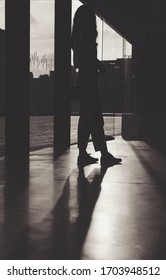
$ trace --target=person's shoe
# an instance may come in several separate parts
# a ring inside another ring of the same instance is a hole
[[[122,159],[120,158],[116,158],[111,154],[109,153],[103,156],[101,156],[101,160],[100,162],[102,166],[111,166],[121,163]]]
[[[94,158],[89,155],[90,154],[86,154],[82,156],[78,156],[77,163],[79,166],[84,166],[97,163],[98,159],[99,158]]]

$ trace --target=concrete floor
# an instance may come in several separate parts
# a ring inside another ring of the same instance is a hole
[[[140,141],[124,141],[120,136],[111,141],[107,141],[109,149],[115,156],[122,157],[122,164],[111,167],[106,170],[100,169],[100,163],[88,166],[81,170],[77,169],[76,160],[78,152],[76,146],[72,146],[57,160],[53,163],[52,156],[52,148],[32,152],[30,158],[31,165],[29,187],[10,200],[4,195],[4,160],[0,159],[0,259],[83,259],[88,260],[107,259],[159,259],[166,259],[166,158],[147,144]],[[94,156],[93,144],[89,142],[89,150]]]

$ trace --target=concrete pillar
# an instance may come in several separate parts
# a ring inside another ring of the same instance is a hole
[[[29,175],[29,74],[29,61],[30,29],[30,0],[6,0],[5,3],[6,37],[6,97],[6,135],[5,151],[6,159],[7,181],[14,189],[18,184],[27,180]]]
[[[62,154],[70,145],[70,97],[71,75],[71,47],[70,43],[71,31],[71,0],[56,0],[55,3],[55,111],[54,134],[54,158],[56,158]]]

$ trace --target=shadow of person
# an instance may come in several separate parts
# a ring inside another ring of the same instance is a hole
[[[70,216],[69,202],[70,184],[70,177],[68,177],[68,178],[63,189],[62,195],[60,197],[51,213],[52,215],[52,235],[50,247],[51,254],[50,254],[49,258],[54,259],[68,259],[69,250],[68,249],[69,230]],[[47,224],[49,225],[48,221]]]
[[[43,231],[39,229],[37,237],[42,236],[41,240],[37,240],[39,247],[38,259],[59,259],[63,260],[74,259],[81,259],[82,255],[82,248],[84,244],[91,222],[93,213],[95,206],[100,194],[102,181],[107,169],[108,168],[95,168],[86,178],[85,173],[83,168],[79,168],[72,171],[65,183],[62,187],[62,191],[52,210],[42,222],[42,228],[45,230]]]
[[[101,184],[105,174],[107,170],[107,167],[102,167],[99,169],[94,169],[94,170],[86,179],[85,174],[85,173],[83,168],[79,168],[79,171],[77,181],[77,188],[78,210],[78,215],[72,230],[73,234],[71,237],[72,248],[71,253],[71,259],[81,259],[82,255],[82,249],[92,220],[93,212],[101,191]]]

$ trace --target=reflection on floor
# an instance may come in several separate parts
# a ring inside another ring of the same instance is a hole
[[[116,156],[122,157],[123,163],[104,170],[100,168],[100,163],[91,165],[79,170],[76,165],[77,151],[76,146],[72,146],[66,153],[53,163],[51,148],[31,153],[31,163],[29,187],[11,200],[4,195],[4,161],[0,161],[0,247],[0,259],[124,259],[166,259],[166,174],[165,170],[166,159],[160,154],[144,142],[138,141],[125,141],[120,137],[116,137],[114,141],[108,141],[109,150]],[[93,145],[89,143],[89,151],[94,155]]]

